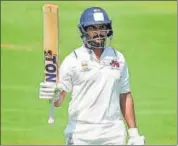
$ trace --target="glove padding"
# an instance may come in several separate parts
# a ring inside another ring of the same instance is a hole
[[[145,145],[145,137],[143,136],[136,136],[134,137],[130,137],[128,141],[128,145]]]
[[[40,96],[39,94],[40,99],[54,99],[58,98],[61,91],[60,90],[57,83],[43,82],[41,82],[40,85],[40,92],[39,90],[40,94],[39,92]]]
[[[140,136],[138,132],[137,128],[131,128],[128,130],[129,136],[128,145],[145,145],[145,137],[144,136]]]

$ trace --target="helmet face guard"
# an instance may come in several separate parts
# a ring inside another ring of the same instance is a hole
[[[102,9],[98,7],[92,7],[87,9],[86,9],[83,13],[80,19],[80,23],[78,26],[79,29],[81,33],[81,38],[86,46],[90,49],[99,48],[105,48],[110,42],[112,38],[113,32],[111,23],[111,19],[110,21],[109,18],[106,12]],[[98,29],[88,30],[89,27],[96,27],[99,26],[105,26],[105,29]]]
[[[111,36],[112,29],[106,28],[108,29],[102,30],[103,29],[99,30],[87,31],[87,27],[83,28],[82,26],[81,30],[82,28],[82,33],[81,37],[85,45],[86,43],[87,47],[91,49],[96,48],[105,48],[110,42],[112,37]],[[88,27],[90,27],[89,25]]]

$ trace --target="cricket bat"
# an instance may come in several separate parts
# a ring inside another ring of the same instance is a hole
[[[44,81],[47,82],[54,83],[54,84],[58,82],[59,81],[58,77],[59,77],[58,73],[59,74],[58,70],[59,64],[58,60],[59,58],[59,35],[58,37],[59,29],[59,17],[58,6],[53,4],[46,4],[44,5],[43,6],[43,25],[44,39],[43,37],[44,43],[44,47],[43,45],[44,51]],[[54,123],[54,105],[50,100],[51,105],[50,107],[48,123]]]

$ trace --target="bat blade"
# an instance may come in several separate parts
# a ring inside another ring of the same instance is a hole
[[[43,16],[44,34],[44,74],[44,81],[47,82],[54,83],[54,84],[58,82],[59,72],[58,73],[59,61],[58,63],[59,55],[59,45],[58,47],[59,41],[58,35],[59,29],[58,30],[59,24],[59,18],[58,14],[59,14],[58,6],[53,4],[45,4],[43,7]],[[54,105],[52,101],[50,101],[51,104],[49,114],[48,123],[50,124],[54,123]]]
[[[58,19],[59,19],[58,14],[58,7],[57,5],[49,4],[45,4],[43,7],[43,11],[44,23],[43,21],[44,27],[44,55],[45,67],[44,71],[45,79],[46,82],[57,83],[58,81],[58,65],[59,67],[58,58],[58,52],[59,48],[58,43],[59,40],[58,35],[58,28],[59,24]]]

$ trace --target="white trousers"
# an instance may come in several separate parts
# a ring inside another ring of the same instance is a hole
[[[123,121],[121,120],[114,123],[115,122],[104,124],[85,124],[77,123],[77,127],[76,125],[72,127],[73,129],[68,129],[66,133],[65,131],[66,139],[66,145],[126,145],[126,139],[127,135],[126,128]],[[68,126],[68,128],[71,127],[69,126]]]

